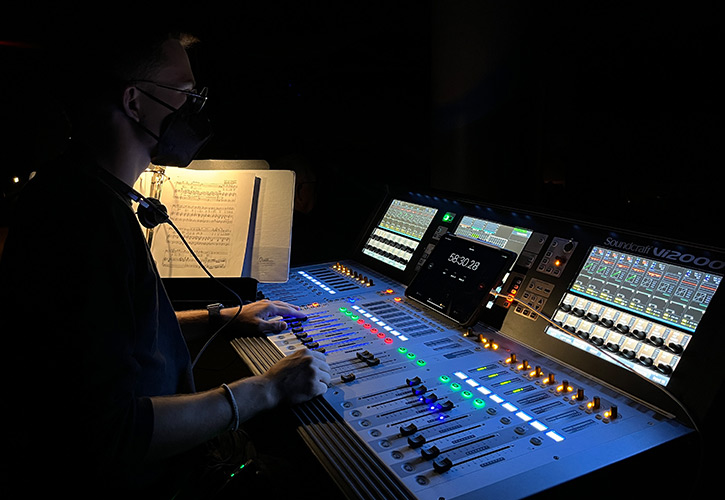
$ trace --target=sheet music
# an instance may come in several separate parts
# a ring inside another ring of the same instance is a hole
[[[160,200],[167,208],[171,219],[199,258],[215,277],[240,277],[242,273],[254,193],[254,172],[239,170],[197,170],[166,167]],[[198,277],[206,275],[170,225],[162,224],[154,230],[151,246],[151,250],[161,277]],[[137,189],[144,194],[149,193],[151,173],[146,171],[137,182]]]

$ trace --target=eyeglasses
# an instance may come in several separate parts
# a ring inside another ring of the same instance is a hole
[[[197,113],[201,111],[206,103],[207,100],[208,88],[204,87],[200,92],[195,89],[190,90],[180,89],[149,80],[134,80],[129,83],[149,83],[158,87],[174,91],[185,94],[187,97],[187,104],[189,104],[191,113]],[[141,92],[157,102],[165,106],[170,109],[175,110],[172,106],[150,93],[139,87],[136,88]]]

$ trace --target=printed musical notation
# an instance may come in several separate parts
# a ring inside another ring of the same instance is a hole
[[[162,186],[160,200],[167,208],[170,218],[208,270],[218,277],[239,277],[242,273],[252,212],[255,176],[253,172],[241,170],[197,170],[166,167],[165,180]],[[151,244],[151,250],[161,277],[198,277],[207,275],[190,253],[171,226],[163,224],[156,228]]]

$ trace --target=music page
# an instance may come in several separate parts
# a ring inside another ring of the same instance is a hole
[[[206,268],[216,277],[239,277],[242,273],[250,226],[255,185],[255,173],[242,170],[194,170],[166,166],[161,187],[160,201],[166,206],[171,219]],[[174,230],[169,224],[161,224],[152,231],[150,248],[160,274],[164,278],[173,277],[198,277],[206,275]],[[152,173],[146,171],[137,182],[137,189],[143,194],[148,194]]]

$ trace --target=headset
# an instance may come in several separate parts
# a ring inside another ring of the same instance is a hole
[[[126,196],[137,203],[136,215],[140,223],[149,230],[163,223],[167,223],[172,227],[195,260],[206,274],[220,286],[233,295],[238,302],[237,310],[235,314],[221,325],[210,337],[197,354],[191,365],[193,369],[204,351],[219,334],[223,330],[238,317],[242,309],[243,301],[235,291],[217,279],[203,264],[169,216],[167,208],[156,198],[143,196],[136,190],[101,167],[97,167],[97,178],[116,193]]]

